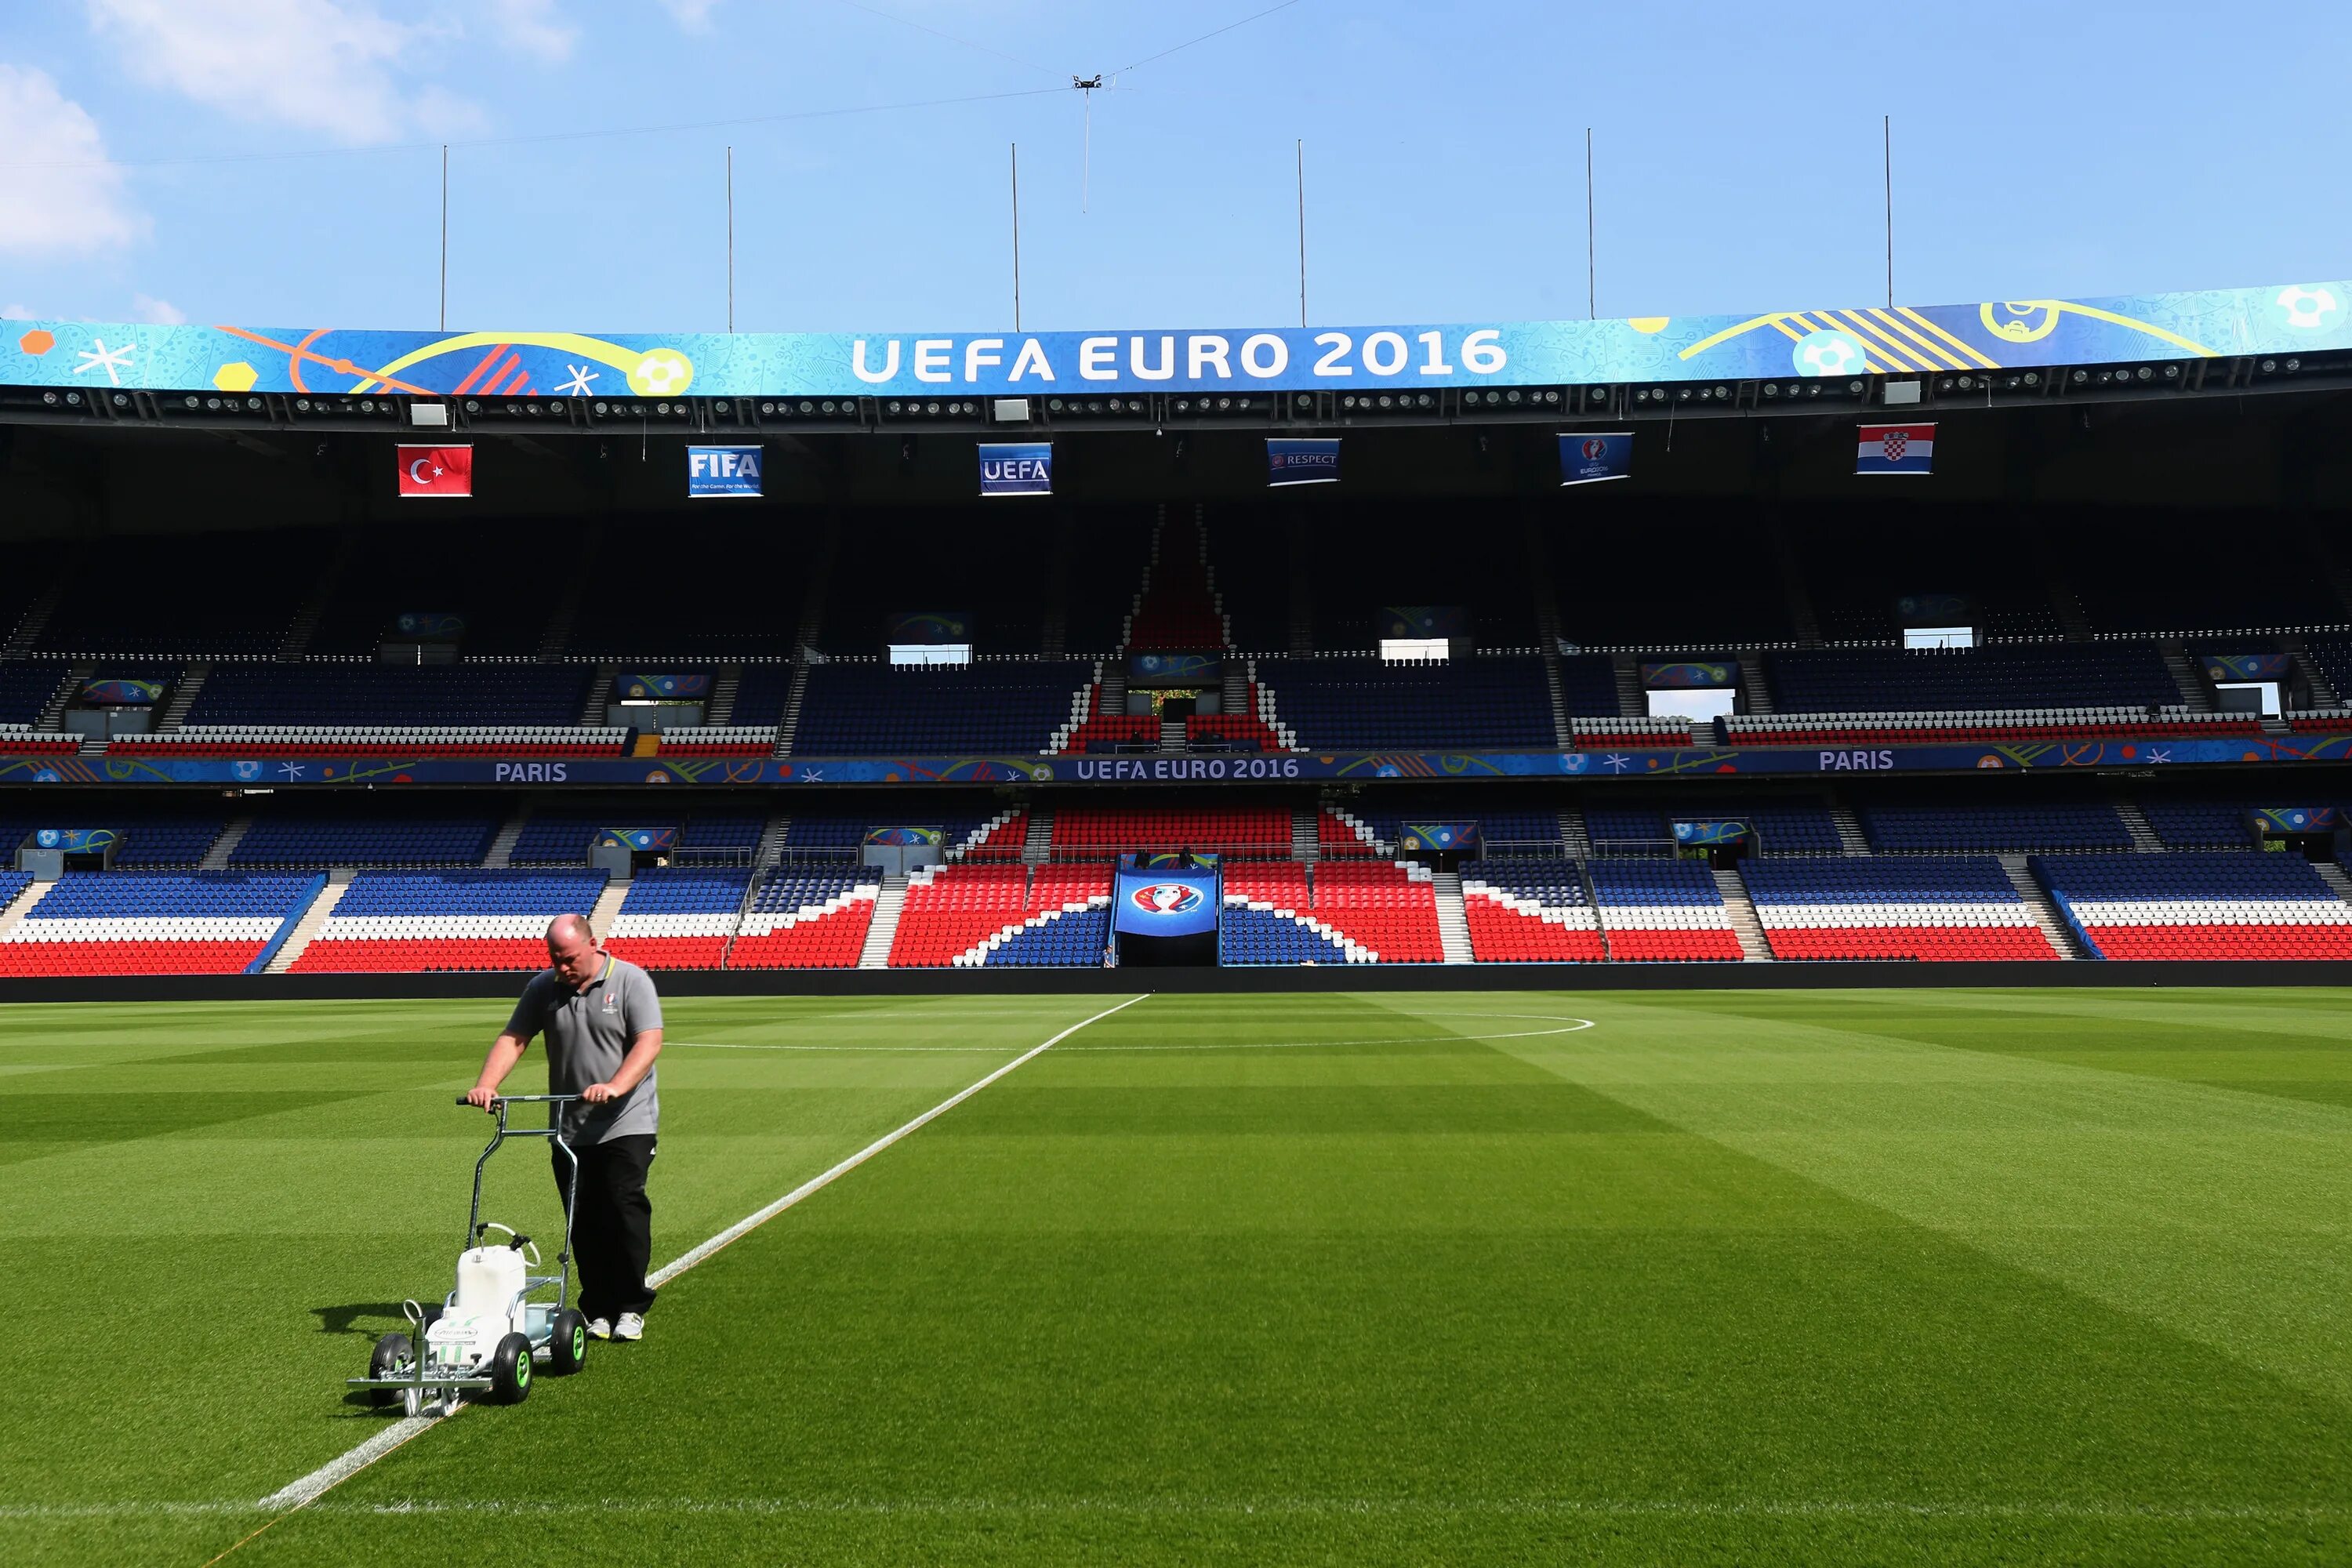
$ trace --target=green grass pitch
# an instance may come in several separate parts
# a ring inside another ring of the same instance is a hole
[[[581,1377],[542,1381],[522,1408],[468,1408],[291,1515],[255,1506],[383,1426],[342,1392],[403,1296],[446,1289],[484,1121],[452,1107],[504,1009],[483,1002],[0,1008],[0,1563],[2347,1563],[2352,1551],[2352,1018],[2335,992],[1887,991],[1150,998],[1079,1032],[669,1285],[642,1346],[596,1348]],[[673,1257],[1107,1004],[1093,997],[674,1000],[655,1187],[657,1261]],[[543,1230],[554,1215],[541,1147],[493,1164],[489,1212]]]

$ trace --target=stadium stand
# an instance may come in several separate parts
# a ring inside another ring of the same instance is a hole
[[[323,885],[319,877],[199,872],[68,872],[43,894],[17,924],[0,938],[0,975],[26,976],[239,973],[257,967]]]
[[[520,664],[466,664],[446,667],[393,667],[345,662],[231,665],[215,669],[190,707],[186,722],[198,729],[229,727],[393,727],[433,730],[568,728],[577,724],[594,672],[585,667]]]
[[[1612,961],[1662,961],[1739,960],[1743,953],[1721,895],[1706,867],[1692,860],[1597,859],[1589,864],[1608,953]]]
[[[0,662],[0,726],[32,728],[67,676],[69,666],[55,660]],[[16,744],[13,739],[8,742],[12,751]]]
[[[725,960],[728,969],[797,969],[856,967],[869,929],[881,879],[879,873],[859,868],[788,863],[776,866],[762,880]]]
[[[1292,842],[1292,819],[1288,812],[1272,808],[1207,805],[1191,809],[1161,808],[1088,807],[1056,812],[1050,840],[1056,852],[1100,850],[1105,856],[1128,848],[1226,850],[1277,847],[1286,852]]]
[[[614,954],[649,969],[717,969],[722,966],[730,937],[734,936],[751,874],[748,868],[683,867],[656,867],[635,873],[614,920],[605,945]]]
[[[1229,965],[1332,964],[1372,962],[1371,955],[1326,921],[1316,917],[1305,867],[1286,860],[1229,864],[1223,868],[1220,918],[1220,962]]]
[[[415,973],[432,971],[528,971],[546,968],[545,928],[560,914],[589,912],[606,884],[604,872],[583,870],[465,870],[429,872],[363,872],[354,879],[310,941],[289,966],[293,973]]]
[[[1766,668],[1777,710],[1784,714],[1867,714],[2014,711],[2059,708],[2102,710],[2179,706],[2182,696],[2154,644],[2063,644],[1939,649],[1850,648],[1776,651],[1766,655]]]
[[[856,755],[899,751],[1036,754],[1069,716],[1071,693],[1092,679],[1091,665],[1066,659],[1021,663],[990,662],[970,667],[895,667],[878,661],[831,662],[811,668],[793,750],[803,756]]]
[[[303,726],[217,726],[126,737],[114,741],[109,752],[116,755],[281,758],[320,757],[423,758],[491,754],[516,759],[622,755],[625,730],[509,726],[475,728]],[[772,747],[772,731],[768,744],[754,748],[747,754],[766,755]],[[666,736],[663,750],[673,749]]]
[[[2222,737],[2259,733],[2260,720],[2248,714],[2190,711],[2178,707],[2158,710],[2113,708],[2013,710],[1981,712],[1912,712],[1738,715],[1722,720],[1727,743],[1736,746],[1854,746],[1895,744],[2032,742],[2114,737]]]
[[[228,857],[231,867],[468,867],[480,865],[499,824],[489,816],[436,812],[405,806],[358,816],[335,809],[337,803],[304,801],[257,816]]]
[[[1440,747],[1545,750],[1557,747],[1558,740],[1540,659],[1513,656],[1432,663],[1390,663],[1360,658],[1284,658],[1258,660],[1259,679],[1273,691],[1283,722],[1310,749],[1365,749]]]
[[[816,544],[826,525],[809,516],[764,510],[758,522],[660,514],[635,517],[627,526],[635,542],[606,542],[625,553],[597,555],[565,647],[573,656],[669,668],[708,661],[791,657]],[[661,554],[651,542],[690,541],[689,548],[676,557]],[[656,552],[641,563],[629,558],[648,549]]]
[[[285,529],[264,531],[147,535],[136,546],[107,560],[105,570],[74,574],[37,641],[36,652],[68,658],[196,658],[274,656],[335,549],[333,537],[323,529]]]
[[[1486,860],[1467,862],[1460,868],[1465,917],[1475,958],[1478,963],[1601,962],[1605,956],[1597,914],[1575,862],[1564,860]]]
[[[1584,813],[1588,838],[1597,858],[1670,857],[1674,847],[1666,811],[1656,805],[1589,805]]]
[[[2248,847],[2255,838],[2250,818],[2252,807],[2245,804],[2217,801],[2145,799],[2139,805],[2155,833],[2168,846],[2183,848]]]
[[[2130,848],[2131,835],[2112,805],[2104,804],[1986,805],[1957,803],[1949,805],[1876,805],[1864,806],[1858,813],[1874,848],[1887,852],[1977,853],[2000,850]]]
[[[1036,655],[1041,649],[1045,597],[1040,592],[1040,563],[1052,560],[1055,550],[1055,525],[1048,513],[998,514],[983,528],[958,527],[950,516],[908,509],[879,509],[861,513],[845,542],[853,548],[828,580],[820,647],[830,655],[872,656],[883,651],[886,619],[894,613],[957,611],[971,616],[973,647],[982,655]]]
[[[320,613],[310,651],[328,655],[373,655],[383,641],[410,639],[396,624],[404,614],[457,615],[464,621],[462,647],[466,656],[531,657],[538,653],[558,597],[549,591],[550,579],[568,577],[577,567],[555,536],[524,521],[452,523],[403,519],[396,539],[366,540],[334,581]]]
[[[1747,859],[1738,868],[1775,958],[1790,960],[2053,960],[2059,957],[1998,860],[1982,856]]]
[[[2249,850],[2242,853],[2224,852],[2034,857],[2030,866],[2092,950],[2103,958],[2178,960],[2352,959],[2352,910],[2299,855]]]
[[[1105,868],[1079,865],[1050,865],[1031,868],[1014,864],[926,868],[911,874],[889,961],[893,968],[1087,963],[1088,952],[1097,963],[1107,939],[1111,873]],[[1070,917],[1087,915],[1047,943],[1024,933]],[[1089,951],[1079,939],[1082,932],[1093,942]]]

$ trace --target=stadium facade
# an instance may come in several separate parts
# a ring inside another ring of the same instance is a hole
[[[2035,973],[2263,975],[2350,960],[2352,574],[2346,567],[2352,283],[2325,282],[2140,299],[1773,312],[1748,318],[1181,331],[615,336],[11,322],[0,353],[0,514],[15,563],[0,596],[0,984],[27,988],[269,976],[495,976],[533,966],[547,918],[580,907],[617,950],[696,984],[975,984],[974,968],[1070,984],[1112,963],[1168,968],[1171,983],[1344,983],[1793,984]]]

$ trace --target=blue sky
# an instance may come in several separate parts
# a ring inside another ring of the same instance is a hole
[[[718,330],[726,325],[724,148],[735,146],[737,325],[741,331],[965,329],[1011,326],[1007,144],[1021,144],[1024,327],[1282,324],[1298,317],[1293,141],[1306,139],[1310,318],[1318,323],[1528,319],[1586,313],[1583,128],[1595,128],[1600,313],[1681,315],[1874,301],[1884,294],[1879,116],[1895,116],[1896,295],[1914,303],[2110,294],[2345,278],[2352,269],[2352,207],[2340,192],[2352,11],[2306,5],[1590,5],[1561,0],[1304,0],[1157,60],[1149,58],[1273,2],[1137,5],[1049,0],[0,0],[0,305],[9,315],[426,328],[436,319],[440,142],[451,151],[449,324],[603,331]],[[1117,72],[1117,90],[1095,95],[1089,153],[1071,73]],[[758,121],[613,137],[581,133],[721,121]],[[951,98],[980,100],[806,117]]]

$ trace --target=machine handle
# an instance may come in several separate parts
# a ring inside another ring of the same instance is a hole
[[[574,1094],[547,1094],[538,1095],[495,1096],[491,1104],[564,1103],[581,1100],[581,1096]],[[461,1095],[455,1101],[456,1106],[471,1109],[471,1100]]]

